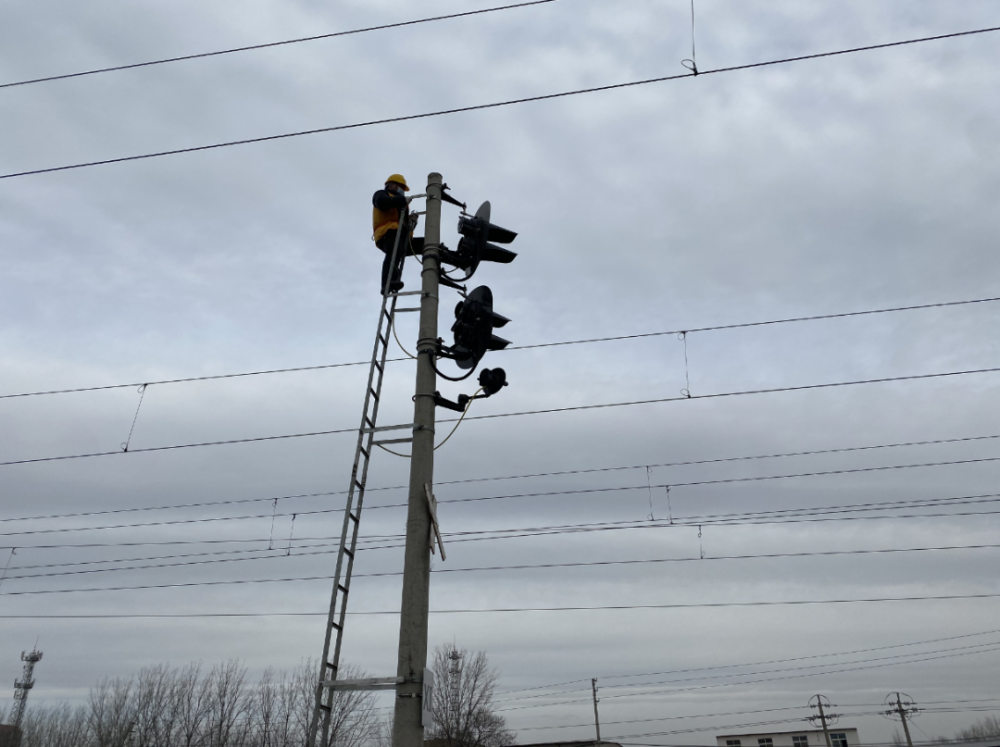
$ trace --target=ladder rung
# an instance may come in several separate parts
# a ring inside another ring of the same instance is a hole
[[[399,308],[395,309],[395,313],[414,312],[418,312],[421,310],[420,307],[410,307],[406,308]]]
[[[370,393],[378,402],[380,399],[380,397],[378,393],[373,389],[375,388],[370,388]]]
[[[377,338],[382,344],[384,346],[388,344],[388,339],[380,334],[376,336],[378,337]]]
[[[327,712],[331,712],[333,708],[329,705],[321,703],[320,706],[321,710],[323,710]]]
[[[364,455],[366,459],[370,459],[370,455],[368,451],[363,447],[359,447],[360,452]]]
[[[393,295],[399,297],[404,296],[421,295],[423,291],[421,290],[417,290],[415,291],[410,291],[398,292],[390,295]]]
[[[385,369],[384,368],[382,364],[381,364],[377,361],[373,361],[374,366],[381,372]]]
[[[408,443],[413,441],[413,437],[406,437],[408,438],[392,439],[380,440],[372,442],[376,445],[391,444]]]
[[[343,549],[344,554],[349,555],[347,556],[354,560],[355,555],[354,551],[351,550],[347,548]]]
[[[356,523],[360,521],[358,517],[355,513],[351,512],[347,514],[349,518]]]
[[[364,417],[364,422],[368,423],[369,427],[374,428],[374,423],[366,414]],[[368,433],[368,429],[364,429],[366,433],[367,431]]]
[[[339,623],[333,622],[331,621],[330,626],[331,624],[331,627],[339,631],[341,630],[341,626]]]
[[[346,595],[349,591],[347,587],[342,584],[338,584],[338,588]]]
[[[395,430],[412,429],[415,425],[411,423],[395,425],[375,427],[372,423],[372,427],[363,429],[364,433],[371,433]]]

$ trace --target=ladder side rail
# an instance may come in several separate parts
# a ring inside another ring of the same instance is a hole
[[[391,312],[385,312],[390,297],[387,293],[392,274],[388,274],[386,286],[383,290],[376,335],[364,400],[363,412],[348,494],[331,598],[326,627],[314,708],[308,735],[308,746],[315,747],[317,728],[322,718],[322,746],[327,747],[334,691],[323,686],[328,669],[332,670],[332,679],[336,679],[339,667],[339,658],[342,642],[344,617],[346,612],[346,593],[341,607],[333,662],[329,659],[331,639],[337,612],[337,604],[347,538],[356,485],[360,484],[358,495],[358,505],[349,558],[345,587],[349,588],[360,517],[374,433],[367,434],[367,449],[362,451],[365,435],[366,421],[370,420],[373,429],[376,421],[387,354],[389,333],[395,311],[397,296],[391,295]],[[400,247],[400,241],[409,211],[404,209],[393,247],[393,266]],[[374,407],[369,418],[376,368],[379,373]],[[356,481],[361,454],[365,454],[361,481]],[[323,709],[325,690],[329,701]],[[383,337],[383,327],[387,317],[389,321]]]
[[[349,553],[344,553],[343,547],[338,555],[338,566],[342,562],[344,554],[347,554],[347,566],[340,596],[339,612],[335,613],[331,609],[331,615],[337,614],[337,631],[331,663],[335,679],[339,673],[339,666],[342,647],[351,577],[356,556],[360,525],[370,460],[370,456],[363,460],[354,520]],[[374,425],[377,421],[386,358],[388,351],[388,343],[381,346],[380,365],[375,388],[376,396],[371,411],[372,428],[366,435],[365,450],[369,456],[372,452],[375,435]],[[329,747],[329,721],[332,716],[332,707],[336,692],[333,688],[323,688],[326,692],[325,696],[327,708],[322,712],[323,732],[320,743],[322,747]],[[388,325],[385,330],[385,339],[388,340],[391,327],[395,322],[395,307],[398,299],[393,295]],[[346,529],[351,520],[349,515],[345,515],[345,532],[341,543],[346,539]],[[340,573],[338,569],[335,593],[339,583]],[[373,390],[369,383],[369,396]],[[328,629],[332,633],[332,624]]]

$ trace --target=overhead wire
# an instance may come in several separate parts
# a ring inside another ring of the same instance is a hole
[[[544,101],[679,80],[690,79],[692,75],[684,74],[661,76],[639,80],[505,100],[489,103],[465,106],[415,114],[381,118],[348,124],[331,126],[160,151],[15,172],[0,175],[0,180],[157,158],[267,142],[318,134],[352,130],[387,124],[419,120],[461,113],[499,108],[533,102]],[[830,57],[989,33],[1000,31],[1000,27],[990,27],[843,49],[698,71],[701,76],[733,72]]]
[[[651,672],[610,675],[600,675],[602,681],[608,680],[683,674],[695,672],[716,671],[722,669],[730,669],[774,665],[826,658],[856,655],[916,646],[921,646],[1000,634],[1000,628],[984,631],[887,645],[820,654],[813,654],[788,658],[723,665]],[[575,680],[567,682],[556,683],[532,689],[541,689],[545,687],[556,687],[579,682],[589,682],[589,680]],[[858,707],[877,704],[844,704],[850,707]],[[519,690],[510,692],[523,692]],[[956,703],[965,701],[952,701]]]
[[[829,557],[971,550],[1000,550],[1000,544],[977,544],[906,548],[884,548],[865,550],[820,551],[693,557],[529,564],[488,566],[452,569],[433,569],[431,573],[444,574],[496,571],[512,571],[569,568],[701,562],[706,560],[723,561],[737,561],[763,559],[785,559],[811,557]],[[30,590],[9,593],[9,595],[24,595],[114,591],[123,591],[283,582],[302,582],[334,579],[333,575],[327,575],[277,578],[264,578],[104,587]],[[8,581],[121,571],[146,570],[253,560],[284,558],[285,547],[273,549],[275,555],[196,561],[166,564],[7,576]],[[401,571],[352,574],[354,578],[398,577],[403,575]],[[332,554],[338,550],[323,550],[308,552],[295,552],[298,557]],[[8,592],[0,592],[3,597]]]
[[[973,600],[995,599],[1000,598],[1000,593],[961,594],[795,600],[767,600],[740,602],[673,603],[665,604],[619,605],[584,605],[549,607],[461,608],[429,610],[429,614],[494,614],[653,610],[736,608],[816,606],[854,604]],[[326,617],[329,611],[269,611],[263,612],[173,613],[124,613],[40,614],[0,614],[0,619],[191,619],[211,618]],[[391,616],[399,614],[399,610],[369,610],[365,611],[346,611],[347,616]]]
[[[819,514],[898,510],[997,502],[1000,498],[1000,494],[975,494],[970,495],[831,506],[808,507],[723,514],[697,515],[667,519],[667,525],[689,525],[700,522],[713,523],[768,517],[794,518]],[[0,533],[0,537],[14,537],[47,534],[113,530],[263,519],[279,517],[322,515],[344,512],[342,508],[329,508],[280,513],[207,517],[109,525],[22,530]],[[442,500],[442,504],[477,502],[506,499],[533,498],[642,490],[641,486],[590,488]],[[877,467],[791,475],[778,475],[755,478],[730,478],[721,480],[693,482],[685,485],[699,485],[820,475],[875,471],[898,468],[950,466],[957,462],[944,462],[892,467]],[[620,525],[661,526],[664,520],[654,521],[647,519],[541,527],[545,529],[556,528]],[[369,510],[403,508],[406,503],[370,506]],[[978,463],[984,461],[995,461],[999,458],[964,460],[956,464]],[[523,529],[483,530],[476,533],[519,531]],[[398,535],[367,536],[367,540],[403,536]],[[468,533],[452,532],[445,536],[456,536]]]
[[[999,366],[978,369],[876,378],[858,380],[702,394],[628,401],[568,406],[542,409],[468,416],[465,420],[481,420],[624,407],[677,402],[805,391],[853,386],[937,379],[950,377],[989,374],[1000,372]],[[338,429],[281,435],[180,444],[132,449],[126,452],[120,450],[33,458],[0,462],[0,467],[70,460],[178,450],[214,446],[244,444],[357,432],[357,428]],[[436,421],[440,423],[458,422],[462,418],[450,418]]]
[[[618,530],[679,528],[697,526],[738,526],[814,522],[932,518],[1000,515],[1000,511],[950,512],[881,515],[875,516],[837,516],[863,512],[894,511],[927,507],[959,506],[1000,501],[1000,493],[979,495],[856,504],[724,514],[709,514],[665,520],[652,521],[645,519],[485,530],[443,533],[452,542],[467,542]],[[20,550],[111,547],[152,546],[186,544],[205,544],[269,542],[267,537],[251,538],[106,543],[69,543],[38,545],[17,545]],[[399,548],[399,544],[371,545],[367,543],[402,539],[402,534],[387,535],[371,535],[363,539],[359,551]],[[336,538],[331,536],[302,538],[298,541],[328,541]],[[330,509],[320,513],[334,513],[341,509]],[[270,518],[262,513],[259,518]],[[152,523],[142,526],[157,526]]]
[[[72,73],[42,77],[0,84],[1,89],[82,77],[191,60],[206,58],[340,37],[460,18],[550,3],[557,0],[530,0],[513,4],[392,23],[272,42],[236,47],[220,50],[165,58],[143,62],[94,69]]]
[[[588,474],[655,468],[667,468],[736,462],[835,454],[895,448],[966,443],[1000,439],[1000,434],[933,439],[775,453],[676,461],[641,465],[624,465],[544,472],[458,479],[435,482],[439,486],[546,477]],[[322,491],[309,493],[290,494],[257,498],[229,499],[171,504],[147,507],[137,506],[89,511],[46,514],[0,518],[0,523],[75,518],[126,513],[266,502],[343,495],[348,491]],[[372,492],[407,489],[405,485],[368,487],[365,492]],[[369,509],[395,508],[406,504],[371,505]]]
[[[370,365],[370,361],[349,362],[263,370],[225,374],[186,377],[140,382],[46,390],[18,393],[0,394],[0,400],[5,399],[103,391],[121,389],[207,381],[314,371]],[[722,331],[792,323],[799,323],[940,308],[954,307],[996,302],[1000,301],[1000,297],[983,298],[946,302],[940,302],[827,314],[792,317],[760,321],[698,327],[682,331],[687,334],[698,332]],[[654,332],[550,342],[508,347],[498,352],[621,341],[679,334],[681,330]],[[389,358],[386,362],[403,362],[408,358]]]

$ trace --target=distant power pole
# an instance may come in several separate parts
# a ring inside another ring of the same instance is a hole
[[[597,687],[596,685],[597,679],[593,677],[591,681],[592,685],[592,691],[595,720],[596,738],[596,744],[600,745],[602,740],[601,739],[599,718],[598,709]]]
[[[885,703],[889,707],[883,714],[892,719],[898,718],[902,723],[906,740],[908,747],[913,747],[913,743],[911,737],[908,725],[907,716],[911,718],[916,715],[919,711],[912,699],[904,693],[894,692],[886,696]]]
[[[22,679],[15,681],[15,691],[14,696],[15,704],[11,719],[11,724],[15,730],[15,743],[20,741],[20,728],[25,711],[28,694],[34,685],[33,673],[34,665],[42,659],[43,654],[34,647],[30,653],[21,652],[21,660],[25,662],[23,669]]]
[[[808,718],[815,726],[818,722],[821,727],[825,737],[826,747],[832,747],[828,726],[835,724],[840,715],[833,713],[826,710],[833,707],[829,700],[823,695],[817,694],[810,699],[809,706],[812,709],[818,709],[818,714]]]

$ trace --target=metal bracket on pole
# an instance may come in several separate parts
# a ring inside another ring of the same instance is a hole
[[[435,540],[441,551],[441,557],[442,561],[446,560],[446,555],[441,536],[436,512],[437,506],[437,502],[432,492],[430,483],[425,483],[424,488],[432,524],[432,531],[430,537],[430,548],[432,553],[435,553]]]
[[[374,690],[393,689],[398,685],[404,683],[404,678],[400,677],[394,677],[392,678],[375,678],[332,680],[326,680],[321,683],[324,688],[335,690]]]

